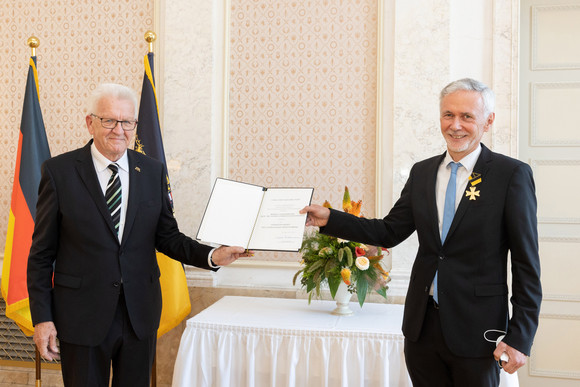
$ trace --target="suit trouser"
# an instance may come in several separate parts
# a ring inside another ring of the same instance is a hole
[[[490,357],[480,358],[468,358],[455,356],[448,348],[444,339],[440,323],[438,306],[430,298],[419,339],[415,342],[405,339],[405,360],[414,387],[431,387],[444,386],[497,387],[499,383],[499,366],[490,352]]]
[[[69,387],[93,386],[98,387],[108,387],[111,367],[113,371],[113,377],[112,386],[148,387],[150,383],[150,377],[156,346],[156,332],[149,337],[141,340],[136,336],[130,322],[123,293],[120,294],[115,317],[105,340],[99,345],[92,347],[60,342],[61,361],[64,386]]]

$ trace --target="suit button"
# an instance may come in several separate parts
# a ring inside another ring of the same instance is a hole
[[[442,260],[444,259],[444,256],[439,256],[439,259]]]
[[[429,289],[429,288],[427,285],[425,288],[425,293],[428,293]]]
[[[120,286],[120,283],[118,282],[114,282],[113,285],[116,289],[117,288]]]

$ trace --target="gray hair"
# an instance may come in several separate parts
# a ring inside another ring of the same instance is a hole
[[[132,89],[123,85],[111,83],[105,83],[97,86],[90,96],[87,102],[87,107],[89,115],[96,112],[98,104],[102,99],[110,97],[131,102],[134,108],[135,119],[137,119],[138,111],[138,100],[136,92]]]
[[[484,107],[484,112],[486,119],[490,113],[494,112],[495,106],[495,96],[493,91],[488,86],[481,82],[470,78],[464,78],[450,83],[441,90],[440,97],[440,104],[445,96],[461,90],[466,91],[473,91],[477,92],[481,95]]]

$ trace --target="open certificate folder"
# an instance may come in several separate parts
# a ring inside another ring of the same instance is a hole
[[[217,178],[208,203],[196,239],[206,242],[232,246],[241,246],[253,250],[298,251],[301,247],[307,214],[298,214],[301,209],[310,204],[314,188],[268,188],[221,178]]]

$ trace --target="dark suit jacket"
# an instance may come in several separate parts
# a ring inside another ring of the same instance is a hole
[[[403,332],[408,340],[416,341],[420,334],[427,306],[429,289],[437,269],[441,325],[447,346],[457,356],[474,357],[491,355],[496,345],[484,340],[484,332],[492,328],[508,331],[504,341],[528,356],[537,327],[541,299],[540,268],[538,248],[535,189],[531,169],[526,163],[492,152],[482,145],[482,151],[472,172],[481,174],[482,181],[476,187],[480,194],[474,201],[464,195],[460,202],[448,234],[443,244],[440,239],[435,189],[437,170],[445,154],[425,160],[414,165],[399,200],[384,219],[363,219],[332,210],[328,225],[321,231],[343,238],[386,247],[396,246],[417,230],[419,246],[412,270],[405,306]],[[507,252],[511,253],[512,273],[512,317],[508,316]],[[490,333],[488,337],[495,339],[497,334]]]
[[[60,340],[77,345],[96,345],[103,341],[113,320],[122,285],[132,326],[139,337],[152,334],[158,329],[162,303],[159,279],[160,273],[156,258],[156,250],[187,264],[209,269],[207,260],[210,247],[198,243],[180,232],[173,215],[168,195],[165,169],[162,163],[128,149],[130,187],[123,240],[119,242],[96,174],[90,151],[91,141],[83,148],[54,157],[43,163],[33,240],[28,262],[28,288],[33,324],[54,320]]]

